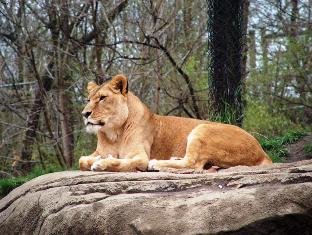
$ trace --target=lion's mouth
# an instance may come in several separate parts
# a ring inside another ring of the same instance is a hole
[[[88,127],[88,125],[95,126],[104,126],[105,124],[105,123],[100,121],[99,123],[93,123],[88,121],[86,124]]]

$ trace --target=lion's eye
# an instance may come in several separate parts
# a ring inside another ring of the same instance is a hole
[[[101,102],[103,100],[107,97],[105,96],[101,96],[100,99]]]

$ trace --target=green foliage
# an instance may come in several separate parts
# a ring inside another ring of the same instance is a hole
[[[269,106],[265,104],[258,101],[253,101],[247,98],[247,106],[245,111],[245,115],[243,124],[243,128],[250,132],[255,132],[270,136],[278,135],[282,135],[293,129],[300,129],[300,126],[293,123],[286,116],[281,113],[273,113],[269,111]]]
[[[48,146],[41,146],[40,148],[41,152],[44,156],[45,163],[48,167],[46,169],[42,169],[39,165],[33,169],[28,175],[24,176],[10,178],[0,179],[0,198],[5,196],[11,191],[19,186],[32,179],[42,175],[50,173],[65,170],[61,168],[56,160],[55,155],[52,148]],[[73,169],[79,169],[78,162],[79,158],[85,155],[89,155],[95,150],[96,146],[96,135],[92,135],[87,133],[83,130],[83,131],[79,132],[76,138],[76,145],[74,154],[75,156]],[[39,161],[37,151],[34,151],[33,159]]]
[[[288,152],[285,146],[285,145],[294,143],[299,140],[303,137],[305,136],[305,132],[301,131],[290,131],[284,135],[276,137],[267,138],[261,137],[259,141],[264,150],[266,150],[270,156],[273,162],[283,162],[284,158],[287,154]]]
[[[312,154],[312,143],[308,143],[310,144],[306,144],[304,147],[304,151],[308,154]]]
[[[219,122],[229,124],[236,124],[237,122],[236,118],[237,118],[236,112],[238,111],[234,109],[229,105],[225,103],[224,109],[223,113],[211,113],[210,116],[210,121]]]
[[[200,69],[200,63],[199,59],[194,56],[191,56],[184,67],[185,71],[188,75],[193,81],[195,85],[194,89],[195,88],[197,90],[207,89],[208,87],[207,71],[202,71],[202,69]],[[207,92],[205,90],[205,96],[207,96]]]
[[[0,198],[5,196],[6,195],[11,191],[16,188],[28,181],[41,175],[47,174],[49,173],[56,172],[64,170],[63,168],[52,166],[47,167],[49,168],[44,169],[38,168],[34,168],[27,176],[23,176],[10,178],[0,179]]]
[[[79,169],[79,164],[78,166],[79,158],[82,156],[87,156],[94,152],[96,148],[97,138],[95,134],[90,134],[85,132],[87,131],[83,130],[79,133],[79,135],[76,139],[74,153],[74,164],[73,169]]]
[[[0,179],[0,198],[5,196],[6,195],[11,191],[17,187],[28,181],[29,179],[25,177],[17,177],[19,178],[14,178]]]
[[[254,123],[260,123],[255,127],[259,130],[264,129],[269,134],[271,129],[273,135],[285,133],[285,130],[296,128],[295,125],[309,128],[309,115],[305,112],[311,101],[311,96],[307,95],[311,90],[309,86],[309,75],[312,71],[311,60],[311,48],[312,36],[311,30],[307,30],[304,34],[294,37],[290,34],[282,40],[278,37],[273,37],[266,46],[270,54],[262,54],[262,63],[252,70],[247,79],[247,91],[250,95],[248,103],[252,102],[252,107],[247,111],[252,112],[251,117],[246,113],[250,122],[245,125],[254,127]],[[262,126],[261,123],[263,117],[272,121],[272,123]],[[280,43],[280,47],[272,48],[268,45],[276,45],[276,43]],[[260,115],[254,116],[258,111]],[[255,111],[253,106],[257,106]],[[253,100],[249,100],[252,96]]]

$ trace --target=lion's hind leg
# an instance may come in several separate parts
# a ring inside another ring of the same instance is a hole
[[[149,161],[148,168],[150,170],[161,170],[165,168],[171,168],[180,169],[193,168],[193,164],[187,158],[183,158],[180,160],[156,160],[154,159]]]
[[[197,135],[197,131],[195,127],[188,137],[185,157],[180,159],[176,158],[172,158],[169,160],[150,160],[149,163],[148,169],[151,170],[161,170],[165,168],[186,169],[196,169],[200,170],[204,168],[204,166],[207,162],[207,159],[203,158],[200,156],[202,144],[203,143],[200,136]]]

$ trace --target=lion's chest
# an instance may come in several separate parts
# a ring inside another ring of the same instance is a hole
[[[113,157],[121,159],[126,158],[128,157],[129,153],[135,151],[135,144],[129,146],[129,144],[126,144],[122,141],[117,140],[116,142],[112,142],[106,141],[98,142],[97,151],[100,155],[104,157],[113,156]]]

